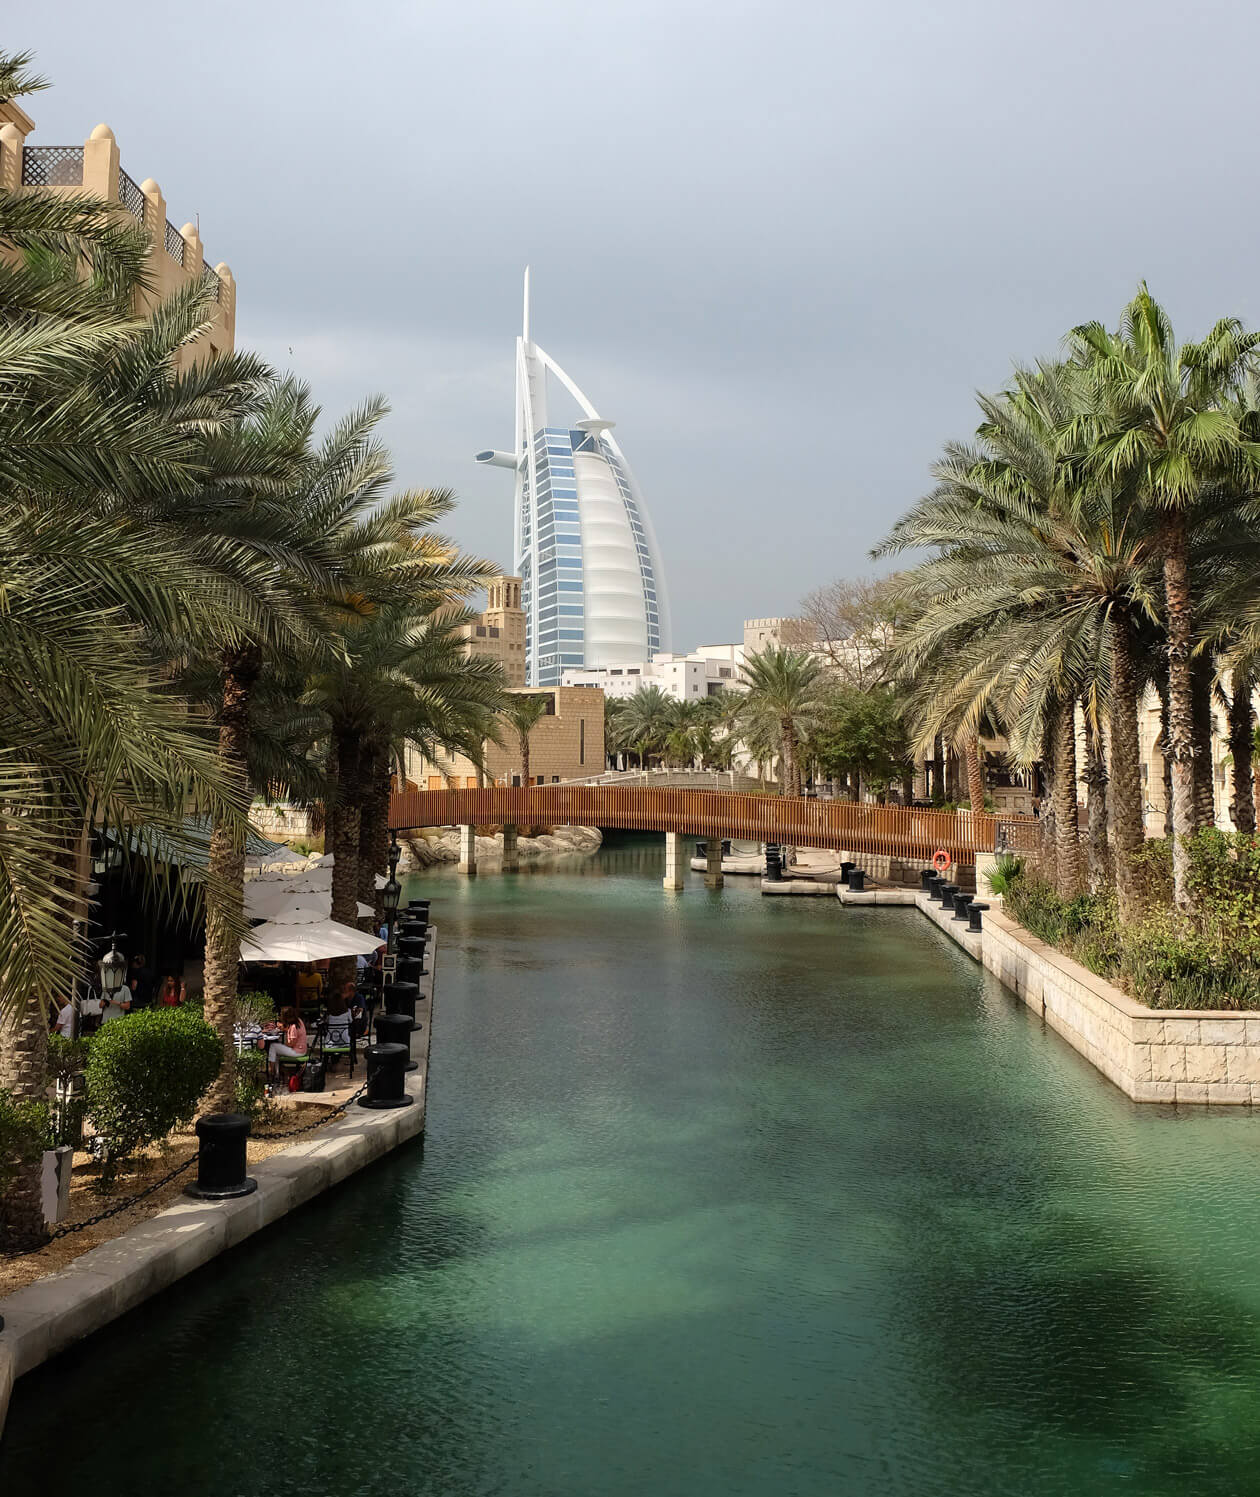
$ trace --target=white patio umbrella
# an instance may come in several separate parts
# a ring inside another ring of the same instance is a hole
[[[310,887],[319,887],[331,889],[332,879],[332,868],[304,868],[285,871],[270,871],[262,873],[247,881],[247,887],[283,884],[305,884]]]
[[[289,914],[294,909],[313,912],[308,918],[331,918],[331,891],[308,888],[300,884],[290,885],[270,885],[256,892],[246,889],[243,911],[251,918],[271,919],[287,923],[294,923]],[[374,913],[373,907],[356,901],[356,916],[370,918]]]
[[[299,924],[283,924],[277,921],[267,921],[251,930],[241,943],[241,959],[247,962],[266,961],[303,963],[354,955],[370,955],[380,944],[379,937],[326,918]]]

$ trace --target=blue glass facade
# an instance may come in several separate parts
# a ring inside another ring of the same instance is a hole
[[[532,473],[536,486],[532,507],[538,528],[530,544],[530,482],[526,476],[522,533],[525,553],[535,565],[523,577],[522,603],[526,613],[527,680],[539,685],[559,685],[564,668],[580,666],[585,663],[584,591],[578,499],[573,457],[575,437],[585,437],[566,428],[544,427],[534,433]]]

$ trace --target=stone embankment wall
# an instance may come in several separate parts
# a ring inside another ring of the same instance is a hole
[[[984,966],[1008,986],[1105,1075],[1135,1101],[1225,1104],[1260,1104],[1260,1016],[1217,1010],[1154,1010],[1141,1005],[1109,983],[1024,930],[995,908],[985,914],[981,956]]]

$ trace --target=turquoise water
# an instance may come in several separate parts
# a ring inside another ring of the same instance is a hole
[[[629,843],[569,872],[423,881],[443,933],[427,1137],[18,1385],[0,1458],[0,1493],[176,1493],[572,1497],[832,1497],[836,1494],[1240,1494],[1260,1490],[1260,1132],[1250,1116],[1134,1107],[914,911],[841,910],[831,901],[762,899],[745,881],[665,895],[659,848]]]

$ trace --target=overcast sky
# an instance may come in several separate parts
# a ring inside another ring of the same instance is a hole
[[[464,546],[511,566],[511,475],[473,465],[476,449],[511,446],[513,359],[523,264],[533,264],[534,334],[611,420],[641,483],[664,550],[678,648],[738,637],[742,618],[791,612],[809,587],[869,570],[864,554],[923,488],[941,443],[973,429],[973,391],[999,385],[1012,361],[1052,353],[1068,326],[1095,316],[1111,323],[1143,275],[1186,338],[1225,312],[1260,321],[1254,81],[1260,50],[1260,8],[1243,0],[1062,0],[1050,7],[1003,0],[776,0],[410,0],[205,0],[195,7],[136,0],[56,0],[10,19],[4,45],[33,48],[55,88],[28,101],[40,144],[79,143],[101,119],[114,127],[130,175],[158,179],[176,225],[198,214],[210,258],[229,262],[239,282],[237,340],[306,378],[330,414],[380,390],[394,407],[386,430],[402,484],[453,486],[462,499],[450,530]]]

